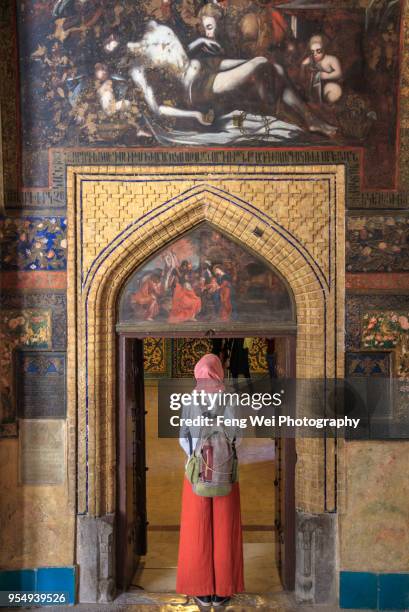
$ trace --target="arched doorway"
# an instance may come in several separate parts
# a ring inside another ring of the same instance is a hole
[[[76,562],[79,567],[79,599],[84,602],[107,601],[115,596],[115,579],[116,465],[117,361],[116,306],[119,294],[130,274],[162,248],[205,220],[240,244],[256,253],[286,279],[294,296],[297,314],[296,378],[325,378],[344,375],[345,173],[342,165],[309,166],[280,166],[243,162],[232,154],[231,163],[214,166],[205,161],[194,169],[183,159],[176,165],[146,165],[67,168],[68,263],[67,278],[68,346],[67,414],[71,443],[76,452],[69,457],[70,498],[77,515]],[[330,580],[313,562],[315,540],[310,535],[323,526],[328,534],[328,556],[336,567],[337,495],[343,480],[337,477],[337,466],[344,449],[333,440],[296,440],[297,454],[295,496],[298,542],[296,561],[301,600],[324,602],[334,599],[336,572],[332,571]],[[319,589],[314,587],[314,579],[319,580]]]
[[[206,222],[203,222],[153,255],[151,258],[130,275],[118,296],[117,327],[119,346],[118,370],[119,410],[117,423],[118,470],[117,470],[117,583],[120,590],[127,589],[135,579],[138,582],[138,572],[135,574],[140,559],[149,559],[149,552],[157,567],[146,570],[144,579],[153,589],[168,585],[168,590],[175,590],[170,581],[160,577],[171,573],[159,556],[167,555],[173,565],[176,563],[177,545],[175,539],[164,549],[163,544],[152,555],[150,542],[154,548],[158,529],[177,532],[180,512],[180,499],[175,499],[174,489],[179,490],[183,471],[168,457],[178,455],[178,444],[169,445],[169,439],[157,442],[155,453],[149,452],[146,429],[158,427],[151,421],[152,388],[144,388],[143,338],[155,339],[178,337],[179,345],[172,343],[171,364],[179,359],[175,352],[186,335],[193,348],[194,339],[201,341],[198,354],[213,351],[218,339],[234,346],[245,337],[259,340],[258,361],[265,361],[263,341],[277,343],[280,376],[295,377],[296,307],[294,297],[284,278],[272,266]],[[248,518],[258,487],[265,491],[266,510],[260,504],[259,513],[253,512],[262,524],[243,525],[248,542],[245,541],[245,573],[256,591],[258,585],[269,591],[277,588],[280,583],[287,591],[293,589],[295,572],[295,441],[288,439],[266,442],[246,439],[239,449],[239,458],[242,459],[242,505]],[[167,469],[156,470],[154,494],[149,494],[152,465],[147,465],[148,454],[154,457],[168,454]],[[273,569],[266,572],[266,580],[254,580],[254,558],[260,558],[263,549],[265,557],[258,568],[258,574],[277,563],[278,574],[275,582]],[[160,516],[157,508],[165,505],[158,488],[158,479],[162,478],[162,493],[166,497],[166,509],[159,522],[167,525],[152,524],[151,515]],[[180,375],[172,365],[169,377]],[[173,515],[174,524],[169,524],[168,514]],[[275,546],[268,546],[269,535]],[[156,396],[154,411],[159,410]],[[267,375],[267,364],[264,363],[264,374]],[[143,400],[147,399],[149,411]],[[185,366],[185,372],[193,376]]]

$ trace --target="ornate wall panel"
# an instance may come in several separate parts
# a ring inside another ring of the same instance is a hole
[[[212,345],[211,341],[205,338],[192,338],[190,339],[180,338],[168,340],[163,338],[146,338],[144,341],[144,373],[147,378],[157,379],[163,376],[171,377],[193,377],[194,366],[201,357],[212,350]],[[250,370],[255,374],[267,373],[267,365],[265,357],[266,347],[265,342],[263,338],[254,338],[253,344],[249,352]]]
[[[16,348],[27,347],[44,349],[51,346],[51,310],[33,310],[29,309],[17,310],[2,310],[0,314],[0,336],[2,349],[0,383],[1,402],[0,407],[0,437],[16,435],[16,403],[13,372],[13,352]]]
[[[409,216],[405,214],[362,216],[349,216],[347,220],[346,267],[347,272],[404,272],[409,271]]]
[[[393,405],[396,421],[400,418],[407,419],[409,364],[409,295],[396,296],[390,295],[382,296],[348,296],[346,313],[347,319],[347,349],[355,349],[354,352],[347,352],[347,371],[351,371],[349,366],[355,361],[355,370],[377,367],[382,370],[386,365],[386,361],[379,361],[379,351],[387,351],[393,358],[390,362],[390,375],[398,380]],[[376,375],[376,371],[371,370],[371,375]]]
[[[358,350],[362,348],[361,341],[363,334],[365,315],[369,312],[382,314],[383,311],[396,311],[403,312],[409,310],[409,295],[393,295],[389,294],[379,295],[366,295],[347,295],[346,300],[346,311],[345,315],[346,325],[346,341],[345,339],[346,350]]]
[[[27,271],[46,270],[66,270],[66,250],[67,246],[66,233],[66,219],[62,217],[29,217],[19,218],[7,217],[0,220],[0,271],[23,270]]]
[[[392,376],[392,365],[391,352],[387,351],[382,352],[376,351],[357,351],[355,352],[350,352],[346,354],[346,366],[345,373],[346,377],[371,377],[375,376],[388,377]]]
[[[146,378],[152,378],[154,379],[171,376],[171,358],[172,354],[171,345],[171,341],[164,338],[151,337],[144,339],[144,374]]]
[[[172,339],[172,377],[193,377],[194,366],[201,357],[206,353],[212,351],[212,342],[205,338],[181,339],[183,338]],[[261,374],[267,372],[267,365],[265,357],[266,347],[265,342],[263,338],[254,338],[253,344],[249,352],[250,371],[254,374]]]
[[[167,166],[130,168],[90,167],[68,170],[68,198],[69,255],[68,270],[69,333],[69,414],[75,414],[75,389],[80,389],[79,420],[79,465],[88,466],[88,470],[79,470],[79,510],[98,514],[112,511],[114,507],[112,470],[115,454],[111,425],[114,413],[115,383],[115,307],[119,292],[129,275],[155,252],[197,224],[206,221],[275,267],[289,284],[296,302],[298,335],[297,346],[297,374],[302,377],[343,374],[343,330],[339,322],[343,320],[344,287],[344,174],[342,166],[311,167],[231,164],[218,167],[175,165],[175,157],[171,155]],[[316,512],[334,507],[334,456],[331,444],[308,440],[299,442],[297,504]],[[108,467],[105,477],[96,465],[96,452],[99,464]],[[86,436],[85,423],[96,434]],[[77,359],[81,365],[77,371],[74,365]]]
[[[67,337],[66,318],[66,296],[55,292],[23,293],[0,292],[1,344],[2,350],[0,387],[1,391],[0,414],[0,436],[13,436],[17,434],[16,421],[16,400],[14,390],[14,374],[13,351],[18,348],[28,347],[38,349],[65,350]]]

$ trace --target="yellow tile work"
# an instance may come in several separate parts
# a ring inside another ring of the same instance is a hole
[[[223,167],[218,170],[218,175],[189,168],[182,174],[179,168],[172,175],[172,183],[168,181],[170,170],[164,175],[160,168],[149,172],[144,167],[137,176],[117,175],[106,180],[95,181],[94,176],[81,174],[83,204],[82,217],[83,245],[83,270],[85,274],[97,255],[125,228],[160,205],[165,209],[174,198],[182,206],[194,206],[196,202],[209,198],[213,190],[220,190],[222,201],[229,196],[249,203],[256,209],[272,216],[275,222],[290,231],[304,245],[308,236],[309,250],[327,276],[329,271],[328,247],[329,243],[328,207],[331,185],[331,177],[316,169],[316,178],[312,179],[312,175],[303,177],[292,177],[290,173],[278,172],[269,168],[252,168],[250,172],[232,172],[229,167]],[[192,190],[196,197],[186,202],[186,194]]]
[[[120,167],[69,167],[67,184],[69,229],[68,266],[68,302],[69,416],[75,433],[75,415],[78,414],[79,490],[79,510],[99,515],[115,509],[115,416],[116,412],[115,347],[115,312],[117,297],[128,275],[158,250],[200,222],[208,222],[273,265],[285,277],[293,292],[297,310],[297,377],[343,376],[344,264],[345,179],[343,166],[258,166],[230,165],[213,167],[193,166]],[[325,468],[323,443],[319,440],[300,440],[298,444],[296,503],[299,508],[312,512],[322,512],[324,508],[324,484],[327,483],[327,509],[334,507],[335,455],[327,446]],[[255,227],[263,231],[261,238],[254,234]],[[86,423],[88,423],[88,445],[86,449]]]

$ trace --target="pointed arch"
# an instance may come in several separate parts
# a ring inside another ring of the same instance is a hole
[[[340,291],[336,271],[331,258],[338,247],[336,234],[332,234],[330,261],[326,270],[319,262],[324,260],[313,255],[314,238],[302,232],[294,233],[289,223],[279,222],[271,207],[256,206],[242,197],[208,181],[197,182],[185,189],[169,188],[170,198],[141,208],[141,212],[127,222],[121,222],[119,231],[103,244],[95,242],[89,249],[83,242],[83,204],[80,199],[82,177],[72,173],[76,185],[69,200],[69,260],[68,283],[69,305],[69,341],[68,356],[71,373],[68,387],[70,412],[77,414],[78,446],[78,512],[99,516],[115,511],[115,483],[116,335],[116,306],[119,294],[130,274],[162,248],[202,223],[207,223],[260,258],[285,278],[294,298],[297,315],[297,349],[296,364],[297,376],[301,378],[316,378],[334,376],[339,370],[340,356],[339,343],[342,309],[337,295]],[[322,451],[306,450],[305,441],[300,440],[297,467],[299,483],[310,481],[318,492],[307,508],[311,511],[321,511],[324,506],[325,471]],[[322,218],[322,227],[326,228],[325,215],[330,211],[331,223],[337,228],[340,245],[343,239],[342,223],[343,207],[330,201]],[[260,190],[267,188],[255,183],[247,193],[248,199],[260,199]],[[99,174],[86,177],[94,187],[105,179]],[[108,188],[93,187],[105,199]],[[243,170],[237,170],[237,183],[241,184]],[[114,196],[118,198],[115,215],[121,207],[121,196]],[[83,257],[83,248],[88,248],[87,257]],[[342,170],[334,169],[334,179]],[[166,178],[172,186],[172,176]]]

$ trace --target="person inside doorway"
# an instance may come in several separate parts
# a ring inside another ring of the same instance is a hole
[[[178,592],[193,596],[201,607],[216,607],[226,604],[234,593],[244,592],[243,550],[239,482],[232,482],[227,494],[212,497],[200,495],[185,475],[183,490],[176,588]],[[218,356],[211,353],[203,356],[196,364],[194,374],[197,384],[196,389],[208,393],[216,393],[224,390],[224,373],[222,364]],[[198,454],[201,439],[197,429],[184,428],[181,432],[180,443],[190,461],[194,453]],[[212,473],[216,472],[208,461],[205,465]],[[208,406],[203,406],[204,412]]]
[[[268,369],[269,375],[271,379],[277,378],[277,362],[276,347],[275,338],[266,338],[266,358]]]
[[[215,338],[211,340],[212,346],[211,353],[215,354],[220,358],[225,375],[227,378],[229,374],[229,346],[230,340],[225,338]]]
[[[253,389],[250,372],[249,353],[253,342],[252,338],[232,338],[227,341],[228,359],[228,366],[233,382],[235,389],[238,390],[238,380],[240,375],[244,376],[249,389],[251,392]]]

